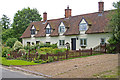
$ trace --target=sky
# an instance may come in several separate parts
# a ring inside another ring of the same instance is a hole
[[[35,8],[39,11],[39,15],[40,13],[42,18],[43,16],[43,12],[47,12],[47,18],[48,20],[52,19],[63,18],[65,14],[65,10],[69,4],[69,8],[72,9],[72,16],[83,14],[95,12],[99,11],[98,10],[98,2],[101,1],[101,0],[1,0],[0,3],[0,19],[4,13],[6,15],[10,18],[11,22],[12,23],[15,13],[17,13],[18,10],[22,10],[24,8],[30,7],[31,9]],[[104,10],[110,10],[115,8],[112,5],[113,2],[116,2],[120,0],[102,0],[104,2]]]

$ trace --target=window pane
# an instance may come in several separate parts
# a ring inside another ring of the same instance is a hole
[[[86,45],[87,44],[87,40],[85,38],[84,40],[84,45]]]
[[[101,38],[101,44],[105,44],[105,38]]]
[[[80,30],[84,30],[83,31],[87,30],[87,24],[85,23],[81,24],[80,25]]]
[[[61,45],[61,40],[59,40],[59,45]]]
[[[83,41],[84,40],[80,39],[80,45],[83,45]]]
[[[59,31],[61,32],[65,32],[65,27],[64,26],[60,26],[60,30]]]
[[[65,40],[62,40],[62,45],[66,44],[65,43]]]

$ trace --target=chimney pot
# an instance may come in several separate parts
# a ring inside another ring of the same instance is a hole
[[[65,18],[67,18],[71,16],[71,8],[70,10],[68,5],[66,10],[65,8]]]
[[[103,12],[104,10],[104,3],[105,2],[102,1],[98,2],[98,4],[99,12]]]
[[[43,22],[47,21],[47,13],[45,11],[43,14]]]

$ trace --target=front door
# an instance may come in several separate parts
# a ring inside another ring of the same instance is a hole
[[[76,38],[71,38],[71,48],[72,50],[76,50]]]

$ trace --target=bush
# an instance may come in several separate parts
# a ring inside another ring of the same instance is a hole
[[[64,52],[68,49],[64,48],[60,48],[62,49],[54,48],[56,49],[53,49],[52,53],[57,54],[59,52]]]
[[[18,49],[23,49],[23,46],[21,42],[17,41],[16,41],[13,47],[13,50],[18,51],[20,50]]]
[[[14,45],[14,44],[17,40],[17,38],[8,38],[6,42],[6,45],[10,47],[11,49]]]
[[[59,48],[57,46],[57,42],[56,44],[52,44],[51,46],[54,50],[54,48]]]
[[[116,37],[112,37],[108,40],[109,44],[108,46],[107,44],[107,53],[117,53],[117,44],[118,44],[116,39],[114,38]]]
[[[40,50],[46,52],[47,53],[51,53],[52,52],[52,48],[50,47],[43,47],[45,48],[40,48]]]
[[[10,54],[10,48],[8,47],[2,47],[2,57],[7,57],[8,54]]]
[[[24,49],[20,49],[19,52],[25,53],[27,51]]]

